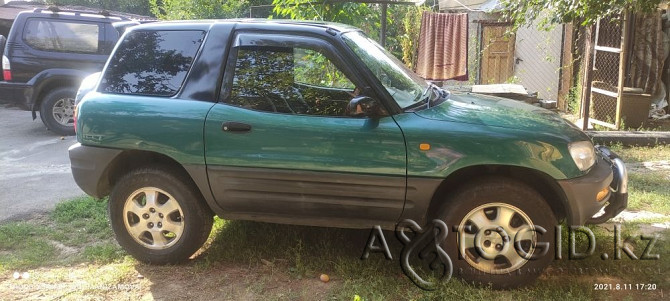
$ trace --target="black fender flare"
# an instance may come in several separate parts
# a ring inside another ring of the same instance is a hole
[[[25,91],[26,104],[31,110],[33,119],[34,121],[37,117],[36,111],[39,110],[38,101],[37,97],[41,94],[46,87],[57,81],[65,81],[74,83],[73,86],[77,86],[87,76],[93,73],[79,70],[67,69],[48,69],[39,73],[27,82],[27,84],[30,88]]]

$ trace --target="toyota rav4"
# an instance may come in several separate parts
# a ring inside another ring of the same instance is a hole
[[[85,192],[99,199],[109,195],[108,207],[111,224],[119,244],[139,260],[158,264],[185,260],[201,247],[210,233],[214,213],[222,218],[330,227],[394,229],[399,222],[409,219],[423,226],[437,219],[458,230],[442,242],[458,277],[506,288],[527,283],[554,259],[555,226],[563,220],[570,225],[603,222],[620,213],[627,205],[627,179],[625,163],[605,147],[595,147],[588,136],[553,112],[509,99],[466,93],[451,93],[421,79],[359,29],[339,24],[304,22],[243,20],[200,21],[155,23],[132,27],[122,37],[93,88],[78,105],[75,119],[78,143],[69,150],[74,179]]]

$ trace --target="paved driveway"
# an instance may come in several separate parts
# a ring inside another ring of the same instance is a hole
[[[68,147],[77,142],[74,136],[62,137],[47,130],[39,118],[33,121],[30,112],[8,107],[0,104],[0,222],[12,219],[21,219],[36,213],[44,212],[53,209],[56,203],[73,197],[85,195],[75,183],[70,171],[70,165],[67,151]]]

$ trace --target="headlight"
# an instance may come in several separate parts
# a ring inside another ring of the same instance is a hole
[[[571,155],[577,167],[582,171],[584,171],[592,167],[595,162],[595,150],[593,144],[589,141],[580,141],[578,142],[574,142],[569,144],[568,148]]]

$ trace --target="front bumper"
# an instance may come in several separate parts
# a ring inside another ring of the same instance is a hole
[[[598,157],[596,163],[586,175],[578,178],[558,181],[565,194],[567,203],[567,215],[568,221],[571,225],[596,224],[602,223],[617,215],[626,208],[627,204],[628,194],[627,190],[628,182],[627,172],[624,162],[613,152],[606,147],[600,146],[596,146]],[[596,196],[599,192],[608,187],[610,191],[609,195],[601,201],[597,201]],[[604,206],[605,208],[603,214],[594,217]]]
[[[603,214],[595,217],[592,217],[586,222],[590,224],[598,224],[603,223],[619,214],[621,212],[627,207],[628,199],[628,176],[626,167],[622,159],[608,148],[603,146],[598,146],[597,148],[600,152],[602,156],[612,167],[614,178],[610,185],[612,193]]]

